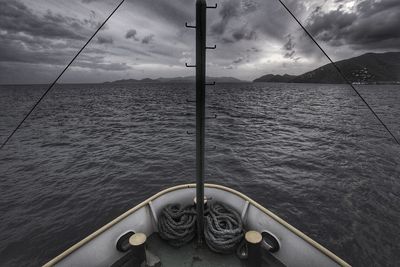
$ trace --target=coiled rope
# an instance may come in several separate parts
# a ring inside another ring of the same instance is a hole
[[[241,242],[244,235],[243,224],[239,215],[236,211],[229,207],[220,203],[215,203],[205,208],[205,223],[204,234],[206,243],[211,250],[215,252],[227,254],[235,252],[237,247]],[[191,241],[196,236],[196,221],[197,213],[194,205],[188,206],[184,208],[179,204],[167,205],[162,211],[158,221],[158,229],[160,237],[173,246],[177,247],[182,246]]]
[[[211,206],[209,211],[206,215],[206,220],[204,232],[206,242],[209,248],[214,252],[227,254],[235,252],[236,248],[241,242],[243,238],[244,234],[242,221],[238,213],[234,210],[220,203],[216,203]]]
[[[160,237],[168,242],[171,246],[179,247],[187,243],[192,240],[195,236],[196,222],[196,211],[194,206],[188,206],[184,208],[179,204],[173,204],[167,206],[163,209],[158,221],[158,228]]]

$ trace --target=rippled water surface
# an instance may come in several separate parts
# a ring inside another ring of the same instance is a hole
[[[209,117],[218,114],[218,119],[207,121],[206,181],[226,185],[243,192],[274,212],[355,266],[400,266],[400,149],[350,89],[341,85],[273,84],[223,84],[208,89],[207,106]],[[194,86],[189,84],[137,84],[122,86],[98,85],[59,85],[43,102],[0,155],[0,266],[36,266],[45,262],[141,201],[164,188],[195,181],[195,139],[185,131],[194,132],[194,104],[185,101],[194,97]],[[3,141],[46,87],[36,86],[0,86],[0,136]],[[400,86],[364,86],[359,89],[396,135],[400,138]]]

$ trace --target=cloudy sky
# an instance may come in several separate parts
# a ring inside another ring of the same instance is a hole
[[[194,63],[194,31],[184,27],[184,22],[195,23],[194,0],[127,0],[79,57],[63,78],[61,82],[100,82],[111,80],[131,78],[188,76],[193,74],[193,69],[184,68],[184,62]],[[208,11],[208,45],[217,45],[217,50],[208,51],[208,67],[207,72],[209,76],[229,76],[250,80],[268,73],[281,74],[300,74],[328,62],[276,0],[208,0],[209,4],[218,3],[219,8]],[[120,0],[0,0],[0,84],[11,83],[46,83],[52,81],[108,15]],[[400,46],[400,0],[283,0],[287,4],[327,51],[335,61],[369,52],[398,51]]]

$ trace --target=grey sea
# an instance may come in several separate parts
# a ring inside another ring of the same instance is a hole
[[[354,266],[400,266],[400,149],[351,89],[343,85],[277,84],[220,84],[207,90],[207,114],[211,117],[217,114],[219,118],[207,121],[206,136],[206,182],[226,185],[246,194],[290,223],[350,263]],[[159,191],[171,186],[195,181],[195,135],[195,105],[186,101],[194,98],[194,84],[134,84],[130,85],[57,85],[0,154],[0,266],[39,266],[133,206]],[[46,88],[40,85],[21,86],[0,86],[0,139],[4,140]],[[361,93],[396,135],[400,139],[400,86],[358,86]]]

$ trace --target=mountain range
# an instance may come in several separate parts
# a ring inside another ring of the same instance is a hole
[[[388,52],[386,53],[367,53],[360,56],[336,62],[335,63],[341,70],[345,77],[352,83],[372,84],[381,83],[396,84],[400,83],[400,52]],[[333,65],[334,64],[328,64],[300,75],[278,75],[268,74],[254,80],[253,82],[261,82],[304,83],[345,83],[345,81],[339,74]]]
[[[142,79],[128,79],[118,80],[111,82],[105,82],[105,84],[121,84],[142,83],[188,83],[195,82],[195,76],[186,76],[184,77],[162,78],[152,79],[148,78]],[[240,83],[247,82],[231,77],[206,77],[207,82],[211,83],[215,81],[215,82],[220,83]]]

